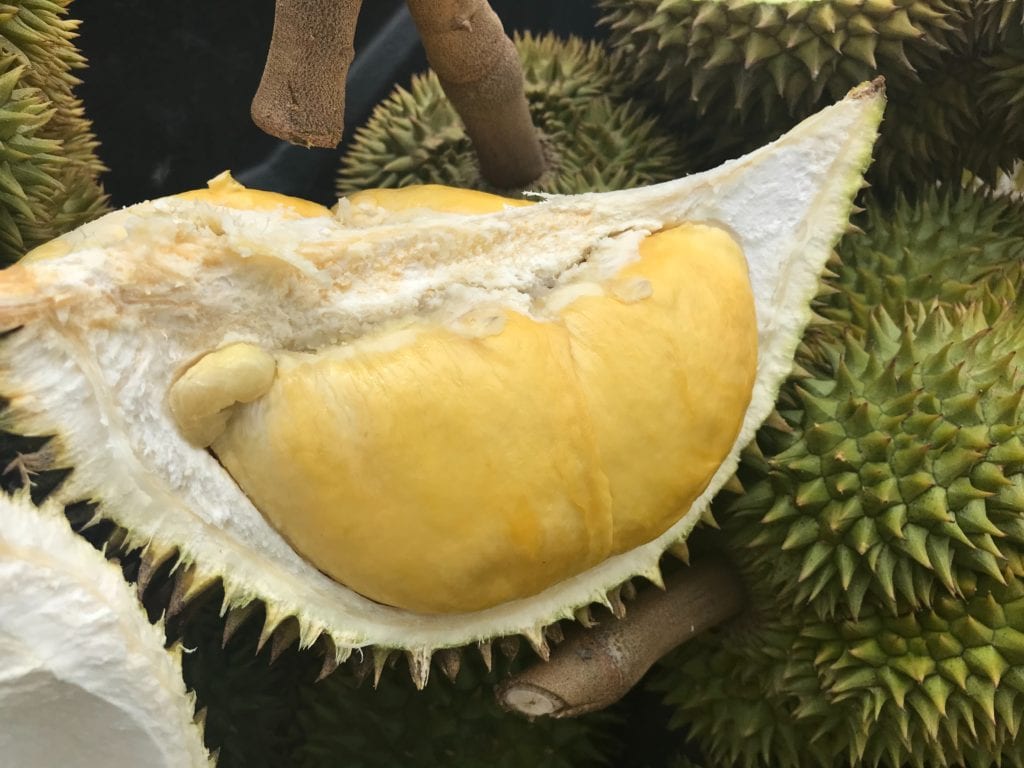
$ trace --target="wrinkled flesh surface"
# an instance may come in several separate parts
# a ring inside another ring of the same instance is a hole
[[[448,325],[414,318],[392,329],[314,352],[267,351],[241,343],[212,352],[194,365],[172,386],[170,404],[185,434],[196,444],[208,445],[270,523],[310,562],[339,582],[379,602],[421,612],[457,612],[481,609],[533,594],[655,537],[673,525],[703,490],[733,444],[749,401],[756,368],[757,327],[744,256],[730,235],[712,226],[683,224],[642,241],[637,258],[607,280],[581,283],[537,299],[532,318],[499,305],[477,307]],[[449,191],[431,204],[483,213],[494,200],[477,193]],[[377,193],[374,204],[400,207],[408,202]]]

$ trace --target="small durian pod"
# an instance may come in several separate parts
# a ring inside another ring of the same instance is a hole
[[[203,744],[202,730],[196,721],[193,695],[187,692],[182,677],[180,645],[167,649],[160,625],[152,625],[119,568],[72,531],[56,502],[36,508],[26,494],[0,497],[0,727],[0,750],[5,765],[30,768],[58,765],[69,768],[154,766],[168,768],[204,768],[213,764]]]
[[[623,189],[674,179],[697,167],[674,130],[660,125],[653,112],[623,94],[622,66],[600,43],[523,33],[513,38],[522,62],[526,96],[534,123],[541,136],[546,162],[546,172],[526,186],[526,190],[565,194]],[[377,107],[367,124],[357,131],[343,159],[337,181],[338,194],[347,194],[368,188],[407,186],[411,184],[442,184],[459,187],[486,188],[468,137],[453,106],[449,103],[434,72],[414,76],[408,90],[399,87]]]
[[[304,648],[325,637],[340,662],[355,652],[406,652],[416,684],[425,685],[435,652],[520,634],[545,656],[546,627],[598,603],[615,608],[620,586],[639,576],[658,583],[660,555],[686,537],[735,470],[741,448],[770,413],[805,326],[823,265],[844,229],[870,155],[885,99],[878,83],[866,84],[769,146],[708,173],[635,190],[546,198],[534,204],[438,187],[368,191],[341,201],[334,211],[217,179],[209,190],[132,206],[51,242],[0,275],[0,328],[0,383],[9,403],[4,425],[15,434],[51,436],[51,465],[72,469],[55,496],[64,503],[89,498],[155,564],[177,557],[183,579],[177,604],[221,581],[225,610],[262,602],[267,640],[282,627]]]

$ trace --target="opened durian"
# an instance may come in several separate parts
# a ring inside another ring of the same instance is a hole
[[[25,496],[0,495],[0,664],[0,747],[4,765],[20,768],[55,766],[74,768],[157,766],[168,768],[198,768],[212,765],[194,718],[194,699],[185,692],[178,646],[167,652],[160,627],[151,625],[119,569],[72,532],[59,507],[51,502],[38,510]]]
[[[78,22],[65,17],[70,0],[25,0],[14,5],[0,6],[0,263],[12,262],[27,250],[104,212],[107,200],[96,179],[103,168],[95,154],[97,143],[83,109],[72,90],[79,82],[74,72],[85,64],[72,42]]]
[[[433,651],[522,633],[544,655],[543,630],[639,575],[658,581],[660,554],[687,534],[736,466],[738,453],[770,411],[807,319],[819,272],[845,223],[884,107],[879,86],[868,84],[800,126],[777,143],[704,175],[630,191],[562,197],[517,206],[490,195],[429,187],[361,193],[341,202],[333,215],[313,204],[246,190],[222,177],[207,191],[133,206],[49,243],[0,275],[0,325],[11,330],[0,346],[0,364],[11,432],[53,436],[54,465],[75,468],[56,495],[64,502],[88,497],[156,564],[176,555],[193,592],[222,579],[225,608],[263,601],[267,635],[289,616],[297,620],[301,647],[325,634],[340,660],[362,646],[407,650],[416,683],[425,684]]]
[[[576,193],[628,188],[675,178],[694,168],[694,163],[681,148],[677,134],[661,127],[640,103],[622,96],[621,65],[599,43],[524,34],[514,39],[523,65],[525,91],[534,123],[542,135],[548,168],[528,189],[554,193]],[[366,126],[358,130],[344,158],[336,186],[340,195],[372,187],[396,187],[426,183],[478,188],[485,186],[460,118],[445,95],[435,74],[431,72],[413,78],[409,90],[399,87],[376,109]]]

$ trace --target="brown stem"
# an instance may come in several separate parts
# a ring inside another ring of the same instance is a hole
[[[660,657],[678,645],[737,613],[743,605],[742,586],[733,570],[723,562],[710,561],[693,565],[666,581],[666,592],[649,589],[630,605],[625,619],[609,621],[590,631],[576,628],[556,650],[548,662],[542,662],[509,679],[496,690],[499,701],[508,709],[530,716],[570,717],[605,708],[627,693]]]
[[[485,0],[407,0],[407,4],[418,29],[430,64],[436,73],[447,96],[460,116],[477,153],[482,175],[487,182],[502,189],[523,187],[537,179],[544,172],[545,164],[538,136],[531,120],[525,96],[521,66],[514,44],[505,34],[501,22]]]
[[[276,0],[274,25],[269,52],[259,87],[251,106],[252,119],[262,130],[274,136],[302,146],[333,147],[340,142],[344,128],[345,83],[349,67],[354,57],[353,38],[361,0]]]

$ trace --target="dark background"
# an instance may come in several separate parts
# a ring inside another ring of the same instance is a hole
[[[109,168],[103,183],[117,206],[205,185],[206,180],[227,168],[252,185],[304,196],[326,203],[334,202],[333,181],[339,151],[287,149],[258,130],[249,119],[249,104],[259,82],[273,23],[273,0],[79,0],[70,9],[82,22],[78,43],[89,62],[80,91],[101,142],[101,157]],[[348,80],[347,137],[397,83],[407,83],[411,74],[425,69],[425,58],[401,0],[364,0],[356,36],[357,57]],[[492,0],[492,5],[509,31],[525,29],[595,37],[598,14],[589,0]]]

